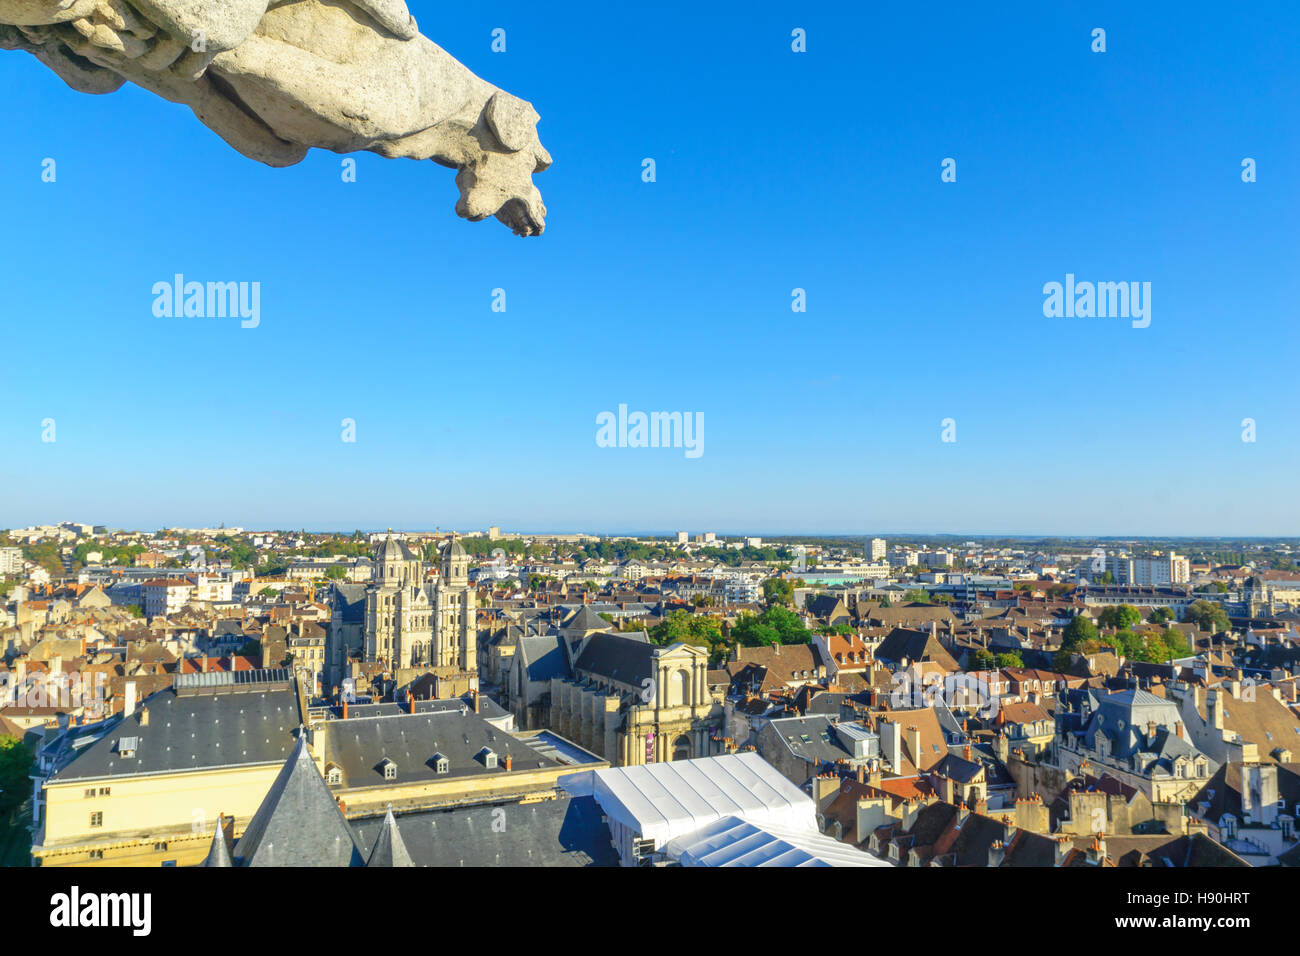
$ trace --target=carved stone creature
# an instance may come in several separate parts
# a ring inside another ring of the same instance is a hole
[[[536,126],[540,117],[529,103],[486,83],[420,33],[403,0],[0,0],[0,48],[30,51],[76,91],[109,94],[128,80],[170,101],[187,104],[198,118],[244,155],[273,167],[297,164],[312,146],[343,153],[365,149],[385,156],[427,159],[457,170],[458,214],[475,222],[493,215],[519,235],[541,234],[547,212],[531,175],[547,168],[552,160],[539,141]]]

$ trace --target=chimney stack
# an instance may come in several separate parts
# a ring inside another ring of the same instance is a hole
[[[124,693],[123,714],[124,717],[130,717],[135,711],[135,704],[136,684],[133,680],[125,683]]]

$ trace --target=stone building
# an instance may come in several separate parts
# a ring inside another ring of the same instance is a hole
[[[378,546],[374,564],[374,577],[366,591],[364,619],[366,660],[387,662],[391,667],[448,667],[468,672],[477,668],[475,591],[468,582],[469,557],[456,538],[442,547],[440,574],[435,581],[425,582],[422,560],[401,540],[389,536]]]
[[[567,675],[552,675],[543,723],[554,731],[619,766],[690,759],[714,754],[713,737],[721,731],[723,711],[708,690],[708,650],[681,642],[665,648],[651,644],[643,632],[632,634],[592,633],[575,644],[565,641]]]

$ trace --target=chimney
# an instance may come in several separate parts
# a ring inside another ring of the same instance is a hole
[[[1068,857],[1073,847],[1072,841],[1067,837],[1062,836],[1055,841],[1054,854],[1054,865],[1059,866],[1063,865]]]
[[[1216,730],[1223,730],[1223,717],[1222,696],[1223,692],[1220,688],[1208,692],[1206,705],[1208,721]]]
[[[209,660],[206,655],[200,658],[201,673],[209,673]]]
[[[125,683],[124,693],[123,716],[128,717],[134,713],[135,707],[136,684],[133,680]]]
[[[416,713],[416,699],[413,692],[408,692],[409,701],[408,706],[408,712],[412,715]]]
[[[1154,738],[1156,731],[1156,723],[1152,720],[1147,721],[1147,737],[1149,741]]]
[[[1106,857],[1106,846],[1103,833],[1099,832],[1093,839],[1087,851],[1088,864],[1099,865],[1104,864]]]
[[[1001,841],[995,841],[990,845],[988,867],[996,867],[1001,865],[1005,857],[1005,844]]]
[[[507,753],[504,760],[504,768],[507,772],[511,771],[512,767],[512,756]]]
[[[346,697],[345,697],[342,703],[342,719],[348,719],[348,701]]]
[[[1010,816],[1006,815],[1002,816],[1003,832],[1002,842],[1009,846],[1014,839],[1017,829],[1016,825]]]
[[[1184,731],[1185,731],[1184,725],[1182,721],[1177,721],[1175,725],[1176,735],[1181,739],[1183,739],[1185,735]]]
[[[972,749],[970,745],[966,744],[963,749],[963,757],[967,762],[972,762]]]
[[[865,782],[865,765],[861,764],[857,767],[856,776],[857,782],[861,784]]]
[[[149,710],[146,708],[142,708],[140,712],[140,726],[149,726]]]
[[[901,735],[899,725],[894,720],[882,720],[880,724],[881,740],[883,756],[888,760],[891,770],[896,774],[901,773]]]
[[[472,691],[473,699],[473,709],[475,714],[480,713],[480,704],[479,693],[476,689]]]
[[[919,771],[921,768],[921,755],[920,733],[918,728],[914,726],[909,726],[907,730],[908,736],[908,744],[912,759]]]

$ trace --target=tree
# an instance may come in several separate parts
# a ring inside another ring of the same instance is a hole
[[[1009,667],[1022,668],[1024,667],[1023,659],[1019,653],[1013,652],[1004,652],[996,655],[995,660],[997,668],[1005,668]]]
[[[346,576],[346,570],[341,566],[335,565],[326,569],[325,575],[328,580],[343,580]]]
[[[744,612],[731,631],[731,636],[745,646],[758,646],[776,644],[806,644],[812,641],[812,632],[805,628],[797,615],[792,611],[779,605],[774,605],[759,615]]]
[[[710,607],[714,606],[714,601],[711,595],[701,593],[696,595],[693,600],[694,607]]]
[[[1082,615],[1077,615],[1068,623],[1063,632],[1063,647],[1067,649],[1074,649],[1085,642],[1097,640],[1099,633],[1095,624],[1088,618]]]
[[[971,661],[973,669],[978,670],[992,670],[996,665],[996,659],[994,655],[985,649],[979,649],[974,652]]]
[[[791,605],[793,601],[794,581],[787,579],[775,577],[769,577],[762,582],[762,588],[765,601],[770,606],[778,604]]]
[[[1098,617],[1098,624],[1103,627],[1119,629],[1129,629],[1141,621],[1141,613],[1134,607],[1127,604],[1122,604],[1117,606],[1110,606],[1102,610]]]
[[[913,588],[906,591],[904,595],[904,601],[908,603],[930,603],[930,597],[928,592],[919,588]]]
[[[1215,603],[1202,600],[1197,600],[1186,608],[1183,619],[1184,623],[1195,623],[1200,630],[1215,633],[1230,630],[1231,626],[1228,618],[1222,607]]]
[[[0,816],[13,812],[20,806],[31,792],[30,771],[34,760],[33,755],[17,736],[5,735],[0,737]]]
[[[1174,614],[1170,608],[1162,606],[1154,609],[1149,618],[1150,622],[1156,624],[1163,623],[1174,619]]]
[[[1052,665],[1054,670],[1061,673],[1068,673],[1073,666],[1073,651],[1062,649],[1057,651],[1053,657]]]

